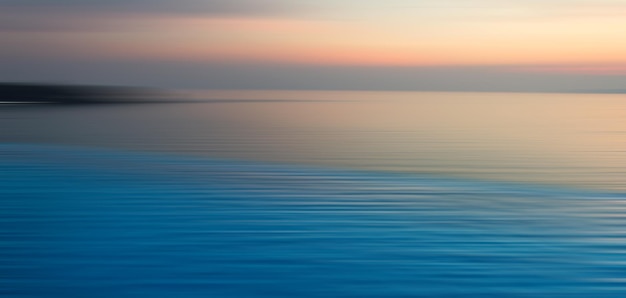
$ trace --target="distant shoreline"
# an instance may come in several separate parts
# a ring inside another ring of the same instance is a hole
[[[146,89],[125,87],[106,87],[86,86],[22,83],[0,83],[0,103],[9,104],[63,104],[67,105],[88,104],[138,103],[147,102],[148,94],[153,93]]]
[[[185,97],[173,99],[168,92],[148,88],[130,87],[117,87],[59,84],[33,83],[22,83],[0,82],[0,104],[15,105],[29,104],[27,105],[44,104],[68,105],[107,104],[129,104],[133,103],[202,102],[202,100],[193,100]],[[530,91],[502,91],[494,90],[490,91],[432,90],[394,90],[398,92],[448,92],[457,93],[461,92],[478,93],[539,93],[586,94],[626,94],[626,89],[607,89],[605,90],[590,90]],[[276,89],[272,91],[335,91],[358,92],[393,92],[393,90],[299,90]],[[216,90],[219,91],[271,91],[269,90],[253,90],[244,89],[240,90]]]

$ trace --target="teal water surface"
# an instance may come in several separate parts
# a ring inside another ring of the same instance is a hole
[[[622,144],[622,104],[618,95],[472,94],[306,92],[222,93],[210,95],[218,100],[197,103],[84,106],[5,106],[0,112],[0,297],[567,297],[623,297],[626,293],[626,242],[623,229],[626,224]]]
[[[2,297],[440,297],[622,297],[626,292],[624,266],[626,259],[623,228],[626,195],[539,188],[518,185],[367,172],[354,172],[268,164],[41,146],[1,145],[0,215]]]

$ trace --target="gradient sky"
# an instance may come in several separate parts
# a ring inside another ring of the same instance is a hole
[[[517,91],[568,91],[606,89],[626,89],[626,0],[270,0],[114,0],[104,1],[72,0],[0,0],[0,64],[0,80],[152,86],[177,88],[330,89]]]

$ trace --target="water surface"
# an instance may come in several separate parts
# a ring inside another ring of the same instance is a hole
[[[626,183],[626,119],[626,99],[624,95],[598,94],[454,93],[379,92],[212,91],[181,94],[181,98],[188,98],[192,95],[206,102],[190,104],[159,104],[61,107],[55,108],[47,106],[0,109],[0,134],[0,139],[6,142],[60,144],[168,152],[217,157],[387,171],[437,174],[450,176],[530,182],[607,190],[624,190]]]
[[[625,201],[623,166],[624,106],[621,95],[299,92],[215,92],[196,95],[213,101],[199,103],[84,106],[6,106],[0,109],[0,250],[0,297],[555,297],[623,297],[626,293]]]

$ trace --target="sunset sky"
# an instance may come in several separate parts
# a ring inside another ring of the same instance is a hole
[[[107,1],[67,0],[0,0],[0,80],[153,86],[178,88],[317,89],[444,90],[493,91],[576,91],[614,89],[626,89],[626,0],[261,0],[111,0]]]

